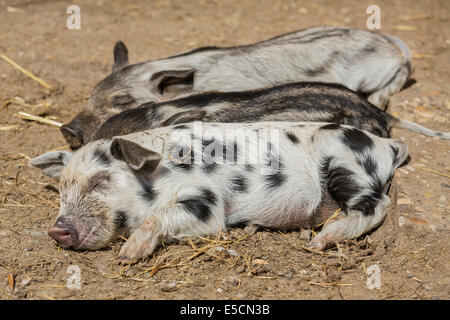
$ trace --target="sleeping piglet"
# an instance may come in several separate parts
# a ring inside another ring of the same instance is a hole
[[[396,168],[408,161],[407,147],[397,140],[382,138],[350,126],[328,123],[304,122],[212,123],[190,122],[91,142],[74,152],[56,151],[46,153],[31,160],[31,165],[42,169],[44,173],[60,180],[60,210],[55,225],[49,229],[49,235],[65,248],[93,250],[103,248],[123,234],[129,238],[119,252],[119,262],[132,263],[153,253],[160,243],[187,237],[215,233],[237,225],[256,225],[268,228],[287,230],[313,227],[326,220],[324,227],[309,243],[310,248],[321,250],[333,242],[358,237],[383,222],[390,201],[387,192]],[[340,207],[341,213],[328,220]]]
[[[413,71],[410,51],[405,43],[398,38],[355,28],[322,26],[293,32],[260,42],[248,45],[221,48],[217,47],[205,47],[174,56],[130,65],[128,61],[128,50],[122,42],[118,42],[114,49],[114,64],[112,73],[96,85],[84,109],[69,123],[61,127],[61,131],[69,144],[74,149],[92,140],[93,136],[102,123],[110,117],[122,111],[135,108],[144,103],[165,101],[196,93],[211,91],[227,92],[252,90],[285,83],[304,81],[335,83],[340,84],[367,97],[370,102],[383,110],[391,95],[399,91],[405,84]]]

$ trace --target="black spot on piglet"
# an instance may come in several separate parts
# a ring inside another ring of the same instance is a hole
[[[299,140],[297,136],[291,132],[287,132],[285,133],[287,137],[292,143],[297,144],[299,143]]]
[[[374,147],[374,143],[371,138],[362,131],[358,129],[354,128],[345,128],[341,137],[342,142],[346,145],[353,151],[363,153],[366,149],[370,149]]]
[[[94,160],[101,164],[105,165],[107,166],[111,164],[111,160],[109,156],[103,151],[98,149],[96,149],[93,154],[93,156]]]
[[[126,227],[127,227],[127,220],[128,220],[126,212],[125,212],[121,210],[115,212],[114,225],[116,228],[117,229],[122,229]]]
[[[231,179],[232,184],[232,188],[234,191],[243,192],[247,190],[248,186],[248,179],[242,175],[238,174]]]
[[[207,222],[211,216],[212,212],[211,206],[215,205],[217,201],[215,194],[211,191],[207,189],[203,188],[201,191],[200,195],[194,196],[188,198],[183,200],[179,200],[178,203],[182,204],[186,210],[196,216],[200,221]]]

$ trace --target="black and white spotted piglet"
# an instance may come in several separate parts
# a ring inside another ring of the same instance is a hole
[[[387,191],[395,170],[408,159],[407,147],[399,141],[378,137],[350,126],[322,123],[267,122],[248,124],[192,123],[150,130],[119,137],[91,142],[72,154],[67,151],[49,152],[31,160],[31,165],[41,168],[47,175],[60,179],[61,206],[57,221],[48,233],[64,247],[78,249],[98,249],[104,247],[123,233],[130,236],[120,251],[120,262],[130,263],[150,255],[161,241],[175,240],[184,237],[218,232],[235,225],[249,224],[278,229],[295,229],[312,227],[331,217],[339,207],[343,210],[336,218],[330,219],[309,245],[316,249],[323,249],[330,243],[359,236],[380,224],[385,216],[389,200]]]

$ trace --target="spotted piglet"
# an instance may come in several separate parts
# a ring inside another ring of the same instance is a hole
[[[236,225],[255,225],[276,229],[288,230],[312,227],[327,220],[321,232],[314,237],[308,246],[322,251],[329,244],[345,239],[358,237],[381,223],[386,215],[389,198],[387,194],[395,169],[408,160],[407,147],[397,140],[382,138],[346,125],[304,122],[265,122],[249,124],[234,124],[193,122],[169,127],[160,128],[92,142],[73,153],[66,151],[49,152],[31,160],[30,164],[43,170],[45,174],[60,180],[61,205],[57,221],[48,233],[64,248],[96,250],[106,246],[122,234],[129,236],[119,253],[119,262],[132,263],[151,254],[160,243],[191,236],[215,233]],[[328,219],[339,207],[342,212],[332,219]]]

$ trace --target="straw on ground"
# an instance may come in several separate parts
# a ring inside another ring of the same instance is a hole
[[[30,114],[23,112],[18,112],[18,116],[23,119],[35,121],[47,124],[58,127],[60,127],[64,124],[63,123],[53,120],[38,116]]]
[[[53,88],[41,79],[33,74],[22,67],[5,55],[4,54],[0,54],[0,58],[1,58],[5,61],[24,74],[40,84],[46,88],[46,89],[50,90]]]

